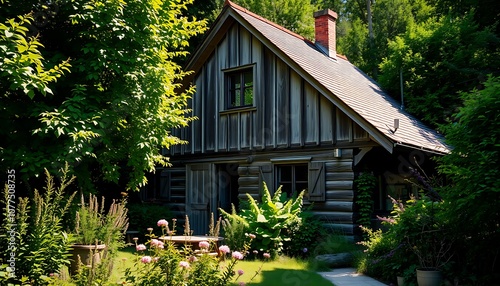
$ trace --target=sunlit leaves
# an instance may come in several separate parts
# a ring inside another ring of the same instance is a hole
[[[181,94],[177,92],[180,80],[187,74],[174,61],[177,57],[186,55],[184,49],[189,38],[205,30],[205,22],[186,18],[183,14],[190,1],[140,0],[76,0],[70,2],[60,1],[57,14],[52,19],[54,25],[48,25],[39,30],[40,37],[17,44],[11,49],[16,53],[31,53],[34,61],[39,61],[42,69],[45,55],[55,58],[71,58],[71,73],[59,78],[57,82],[34,90],[48,93],[52,91],[54,95],[46,99],[35,97],[32,105],[18,105],[19,109],[25,108],[30,111],[17,113],[24,120],[28,119],[33,123],[21,134],[31,134],[30,141],[18,139],[19,150],[39,149],[49,159],[48,167],[53,168],[65,161],[77,162],[83,166],[93,166],[99,168],[99,178],[118,183],[120,178],[125,177],[128,189],[136,189],[146,183],[145,172],[154,171],[157,165],[168,165],[168,158],[161,154],[161,149],[185,142],[169,134],[170,128],[186,126],[191,120],[186,105],[193,88]],[[33,70],[19,70],[31,74],[57,77],[70,66],[65,63],[43,72],[34,65],[26,65]],[[84,185],[94,181],[89,171],[82,167],[74,169],[78,177]],[[8,162],[17,162],[21,153],[8,149]],[[23,31],[15,32],[7,25],[11,39]],[[37,166],[27,171],[31,174],[37,174]],[[30,51],[30,46],[34,46],[39,52]],[[22,121],[11,120],[21,127]],[[22,156],[30,157],[29,152],[23,152]],[[9,131],[11,136],[21,133]],[[29,83],[29,81],[19,79],[18,82]],[[2,50],[9,50],[0,45]]]
[[[382,73],[379,79],[384,88],[394,95],[399,97],[400,71],[403,75],[405,104],[410,112],[416,115],[435,127],[449,119],[463,100],[456,93],[469,90],[476,86],[485,78],[487,73],[495,71],[500,63],[499,58],[500,53],[499,40],[491,31],[478,29],[478,25],[473,22],[473,14],[459,18],[444,17],[439,19],[432,18],[423,23],[411,25],[406,33],[389,42],[389,53],[380,66]]]
[[[44,69],[44,60],[40,50],[43,46],[36,37],[27,36],[28,30],[27,26],[33,21],[33,17],[29,16],[20,16],[16,19],[7,19],[5,24],[0,23],[0,79],[10,83],[9,89],[12,91],[20,90],[32,99],[37,91],[44,95],[53,93],[48,86],[49,83],[54,81],[66,72],[69,72],[69,61],[65,61],[49,69]],[[4,91],[4,97],[8,92]]]
[[[313,14],[317,9],[316,5],[312,4],[310,0],[290,0],[268,1],[242,0],[238,0],[233,2],[235,2],[251,11],[284,27],[309,39],[314,39],[314,21]]]

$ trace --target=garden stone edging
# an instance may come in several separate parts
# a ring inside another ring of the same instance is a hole
[[[319,255],[315,257],[315,260],[318,261],[325,263],[327,266],[332,268],[339,267],[347,267],[352,265],[353,259],[354,258],[352,253],[338,253],[336,254],[327,254]]]

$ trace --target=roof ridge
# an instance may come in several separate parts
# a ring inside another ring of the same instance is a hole
[[[229,0],[225,0],[224,6],[228,6],[232,8],[236,9],[251,16],[264,22],[270,25],[291,35],[297,38],[308,42],[313,45],[317,45],[314,42],[282,26],[263,17]],[[336,56],[341,58],[347,61],[349,61],[349,60],[346,55],[338,54],[337,52]]]
[[[299,39],[307,41],[314,45],[314,42],[282,26],[263,17],[229,0],[225,0],[224,6],[229,6],[240,11],[245,13],[266,23],[289,34]]]

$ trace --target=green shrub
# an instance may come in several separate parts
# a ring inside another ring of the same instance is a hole
[[[212,243],[208,249],[204,249],[200,242],[200,251],[195,251],[190,246],[176,247],[171,241],[163,242],[155,238],[155,235],[151,232],[148,236],[150,237],[149,241],[144,244],[136,244],[137,253],[136,260],[134,267],[126,269],[123,285],[146,286],[154,285],[191,286],[219,286],[232,285],[232,282],[239,278],[239,274],[235,273],[234,269],[238,261],[242,259],[250,246],[252,235],[248,236],[243,249],[230,253],[231,249],[224,245],[219,247],[220,255],[217,257],[210,255]],[[164,226],[162,233],[169,233],[168,226]]]
[[[397,276],[401,276],[409,269],[417,267],[438,269],[447,272],[451,264],[450,260],[453,256],[453,240],[449,234],[449,226],[448,221],[438,214],[442,213],[443,202],[429,200],[426,196],[417,200],[413,199],[408,201],[406,205],[393,199],[394,207],[391,218],[381,218],[387,230],[383,232],[381,230],[373,231],[365,227],[361,228],[368,235],[368,239],[360,243],[366,247],[366,255],[364,265],[366,273],[386,280],[390,280]]]
[[[125,247],[124,236],[128,226],[127,209],[125,201],[117,201],[113,200],[107,212],[104,211],[105,200],[102,196],[100,205],[96,196],[91,194],[87,203],[82,194],[80,207],[76,213],[76,220],[75,235],[76,239],[75,243],[82,244],[90,244],[101,243],[107,246],[101,254],[101,263],[87,267],[80,265],[77,275],[73,279],[78,286],[89,286],[101,283],[106,282],[110,276],[113,268],[113,262],[117,255],[119,249]]]
[[[60,184],[56,185],[52,176],[46,170],[46,185],[42,193],[35,189],[33,198],[19,198],[17,202],[10,197],[6,185],[2,203],[5,214],[1,229],[1,247],[2,257],[10,257],[11,252],[15,253],[15,273],[18,279],[24,276],[27,283],[34,285],[46,285],[45,280],[51,273],[55,273],[70,262],[68,253],[70,246],[70,239],[63,226],[65,216],[75,194],[68,196],[64,195],[66,187],[72,183],[74,178],[66,178],[67,169],[64,169]],[[14,211],[15,207],[15,217],[9,215],[9,211]],[[9,244],[11,237],[15,239],[14,244]],[[9,283],[20,283],[19,279],[15,282],[9,279]],[[7,281],[2,281],[1,285],[7,285]],[[0,281],[4,279],[0,277]]]
[[[288,227],[284,230],[284,234],[288,239],[283,242],[284,253],[289,256],[294,257],[308,257],[313,252],[316,247],[326,236],[326,232],[321,221],[310,212],[301,212],[295,221],[291,221]]]
[[[156,224],[158,220],[163,219],[169,220],[175,217],[172,212],[167,205],[165,206],[156,204],[146,203],[131,203],[127,205],[128,210],[129,226],[129,230],[139,231],[140,234],[148,233],[147,228],[152,226],[156,231],[160,231]]]
[[[454,121],[444,128],[447,143],[454,147],[451,153],[440,159],[440,171],[449,176],[451,182],[442,193],[445,203],[444,214],[451,223],[456,241],[455,245],[459,246],[459,255],[454,258],[461,269],[456,269],[455,277],[461,276],[465,280],[471,283],[477,282],[486,285],[492,285],[500,281],[500,218],[500,208],[498,204],[500,200],[500,146],[499,142],[500,134],[500,77],[488,77],[481,90],[474,90],[468,93],[461,94],[465,104],[454,117]]]
[[[347,238],[343,233],[337,233],[333,232],[335,233],[330,233],[323,237],[321,239],[314,249],[312,254],[315,256],[323,254],[332,254],[349,252],[350,253],[355,253],[360,250],[360,246],[351,240]]]
[[[251,195],[247,194],[248,202],[248,208],[242,209],[239,214],[235,213],[230,214],[221,209],[220,210],[223,216],[230,221],[240,221],[245,227],[246,231],[257,235],[252,244],[252,249],[259,251],[269,251],[274,257],[283,250],[283,242],[290,239],[283,230],[291,226],[292,222],[300,221],[300,215],[302,208],[302,201],[304,192],[302,192],[295,198],[288,199],[286,195],[282,193],[280,186],[272,197],[265,183],[264,184],[262,199],[259,204]]]
[[[226,216],[226,217],[222,222],[223,229],[224,241],[231,249],[242,249],[247,239],[246,234],[248,230],[248,223],[242,218],[238,215],[234,205],[233,205],[231,214]]]

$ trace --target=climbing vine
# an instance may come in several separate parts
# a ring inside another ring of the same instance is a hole
[[[373,210],[373,200],[372,195],[375,190],[377,180],[375,176],[371,173],[366,172],[361,174],[355,179],[355,183],[357,191],[357,198],[356,203],[359,208],[359,215],[358,224],[370,228],[371,224],[371,217]]]

